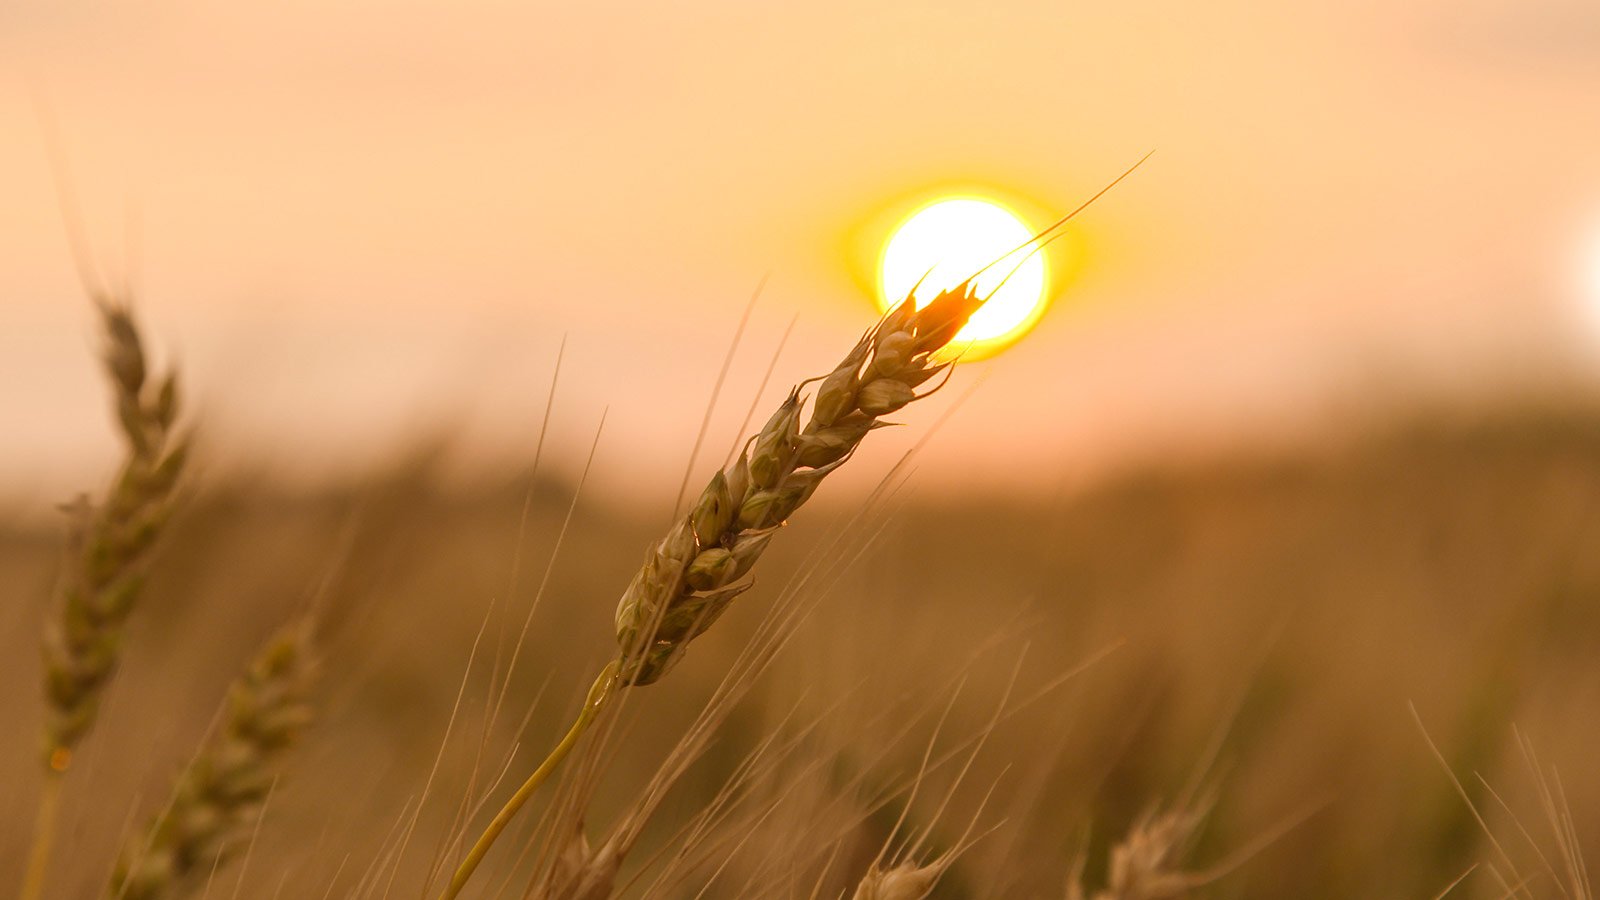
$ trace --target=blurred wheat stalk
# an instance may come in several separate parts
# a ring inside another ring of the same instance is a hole
[[[1182,807],[1162,813],[1148,813],[1139,817],[1132,825],[1124,838],[1109,850],[1105,888],[1091,893],[1084,885],[1081,877],[1084,859],[1080,858],[1073,877],[1068,884],[1066,900],[1168,900],[1185,896],[1196,887],[1209,881],[1212,877],[1183,871],[1178,864],[1194,842],[1196,832],[1210,808],[1208,802],[1205,807],[1195,808]]]
[[[34,839],[21,895],[26,900],[40,897],[49,863],[62,781],[82,740],[94,723],[100,702],[119,662],[126,623],[140,596],[144,582],[146,561],[171,512],[173,494],[187,459],[187,442],[173,430],[179,410],[178,383],[172,370],[153,377],[135,320],[124,303],[101,295],[96,302],[105,335],[102,361],[112,386],[125,457],[105,499],[95,507],[82,498],[72,508],[73,521],[69,544],[69,564],[58,589],[56,614],[47,623],[44,644],[45,689],[47,705],[43,747],[46,774]]]
[[[147,836],[127,842],[112,878],[109,895],[122,900],[155,900],[176,894],[188,875],[210,870],[225,858],[234,840],[257,818],[276,779],[270,765],[292,745],[312,715],[306,698],[316,671],[310,648],[310,624],[309,620],[285,629],[269,641],[230,689],[221,728],[209,739],[179,777],[165,809],[151,821]]]

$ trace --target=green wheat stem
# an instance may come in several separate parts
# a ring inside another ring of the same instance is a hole
[[[614,659],[604,668],[591,687],[585,702],[568,732],[500,810],[463,859],[439,900],[452,900],[458,896],[487,852],[517,813],[567,756],[594,720],[612,694],[620,669],[620,661]]]

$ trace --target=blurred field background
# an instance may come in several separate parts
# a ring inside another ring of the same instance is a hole
[[[53,170],[66,172],[95,266],[131,287],[148,342],[183,374],[199,448],[102,718],[68,784],[52,897],[99,897],[121,836],[154,813],[252,649],[317,597],[325,612],[317,721],[288,761],[248,860],[223,869],[211,896],[366,896],[413,895],[458,806],[506,762],[517,781],[561,730],[612,647],[612,611],[647,545],[664,530],[722,361],[756,285],[765,278],[692,475],[696,487],[736,438],[739,420],[836,360],[874,316],[872,264],[888,224],[918,201],[954,188],[987,190],[1039,223],[1069,209],[1154,145],[1158,153],[1052,249],[1055,303],[1034,333],[877,435],[781,534],[751,591],[668,678],[630,705],[589,819],[593,838],[638,794],[788,583],[809,613],[665,803],[624,873],[637,872],[767,737],[793,735],[792,748],[705,848],[724,868],[705,897],[845,895],[899,815],[925,749],[961,751],[1003,714],[963,778],[961,755],[929,772],[907,815],[938,849],[980,832],[933,897],[1063,897],[1076,859],[1099,885],[1112,847],[1144,812],[1199,791],[1216,800],[1184,864],[1207,897],[1434,897],[1477,863],[1451,897],[1574,897],[1540,791],[1557,786],[1579,851],[1600,860],[1600,221],[1600,14],[1581,0],[1372,3],[1314,6],[819,4],[785,12],[707,1],[627,11],[492,3],[89,8],[20,3],[0,14],[0,601],[0,895],[20,873],[38,787],[39,637],[62,566],[65,502],[104,490],[116,453],[90,308],[73,272]],[[1498,857],[1451,772],[1524,877],[1511,891],[1480,864]],[[385,855],[438,765],[411,851],[396,864]],[[533,608],[503,713],[488,727],[490,697]],[[485,897],[512,873],[514,851],[486,866]],[[860,516],[882,477],[893,487]]]
[[[1600,412],[1578,408],[1406,422],[1317,458],[1287,455],[1169,470],[1150,469],[1029,502],[931,494],[913,480],[874,547],[817,596],[815,610],[669,804],[664,824],[698,808],[748,749],[789,714],[823,721],[796,764],[875,765],[874,786],[913,772],[938,710],[966,674],[941,747],[981,731],[1020,659],[1019,696],[1115,646],[1114,652],[1001,724],[945,820],[950,841],[989,785],[996,785],[984,824],[998,829],[962,860],[937,896],[1057,896],[1072,858],[1085,846],[1099,853],[1142,809],[1179,793],[1227,726],[1212,777],[1220,799],[1193,862],[1202,869],[1309,806],[1316,814],[1202,893],[1208,896],[1431,896],[1489,850],[1407,710],[1410,702],[1497,829],[1516,834],[1484,784],[1492,785],[1554,854],[1513,725],[1556,767],[1584,847],[1592,853],[1600,791],[1594,760],[1600,681],[1593,655],[1600,577]],[[127,812],[186,759],[239,660],[332,574],[332,618],[319,720],[272,801],[244,894],[316,896],[331,883],[347,890],[426,779],[474,639],[488,616],[487,647],[504,648],[519,627],[576,486],[559,480],[513,477],[462,482],[435,447],[339,489],[290,493],[234,477],[199,488],[180,514],[132,633],[128,663],[69,800],[71,883],[90,895]],[[489,746],[546,742],[610,647],[610,609],[671,499],[660,492],[635,509],[582,498],[535,620],[507,715]],[[840,499],[791,523],[764,580],[643,704],[596,807],[602,819],[659,763],[786,578],[837,562],[807,558],[852,512]],[[35,637],[60,550],[57,528],[9,525],[0,564],[17,601],[7,605],[3,714],[4,808],[29,809],[36,742]],[[442,794],[463,784],[481,728],[490,667],[485,649],[468,683],[462,722],[470,735],[445,756]],[[719,896],[739,896],[740,872],[775,849],[766,845],[738,855]],[[15,860],[27,817],[7,817],[0,845]],[[774,842],[802,816],[793,796],[777,808]],[[1541,871],[1529,846],[1513,836],[1504,842],[1531,873]],[[429,838],[454,809],[452,798],[423,818]],[[1466,896],[1500,895],[1486,873],[1465,885]],[[532,698],[543,697],[524,733],[514,727]],[[864,847],[887,825],[874,818],[860,829]],[[1535,896],[1558,896],[1547,876],[1535,876]]]

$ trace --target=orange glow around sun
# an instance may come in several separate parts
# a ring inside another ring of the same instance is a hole
[[[992,356],[1021,338],[1036,324],[1047,306],[1047,269],[1043,254],[1016,249],[1034,235],[1033,229],[1014,213],[995,202],[974,197],[954,197],[935,201],[912,214],[894,231],[884,247],[880,261],[878,304],[886,310],[902,302],[915,286],[917,306],[924,306],[943,290],[953,287],[999,259],[973,282],[979,296],[993,294],[950,345],[968,359]]]

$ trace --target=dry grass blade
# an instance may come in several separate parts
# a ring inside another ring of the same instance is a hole
[[[1594,893],[1572,815],[1558,772],[1552,767],[1547,776],[1539,762],[1532,743],[1519,729],[1514,729],[1514,736],[1533,781],[1539,805],[1549,827],[1559,856],[1562,862],[1565,884],[1561,876],[1556,876],[1556,882],[1563,895],[1578,900],[1592,900]]]
[[[1443,888],[1438,894],[1434,895],[1433,900],[1442,900],[1450,894],[1470,876],[1477,869],[1477,863],[1470,866]]]
[[[1492,848],[1498,863],[1485,866],[1509,897],[1524,892],[1522,885],[1526,883],[1506,849],[1490,827],[1476,804],[1429,733],[1414,703],[1410,703],[1408,708],[1429,750],[1448,777],[1457,794],[1461,798]]]
[[[231,843],[251,829],[276,778],[277,764],[311,718],[307,695],[317,670],[309,648],[309,628],[303,624],[285,630],[272,638],[230,690],[222,723],[179,777],[167,808],[154,819],[147,835],[126,846],[108,893],[124,900],[151,900],[181,896],[194,886],[190,877],[212,869],[225,859]]]

